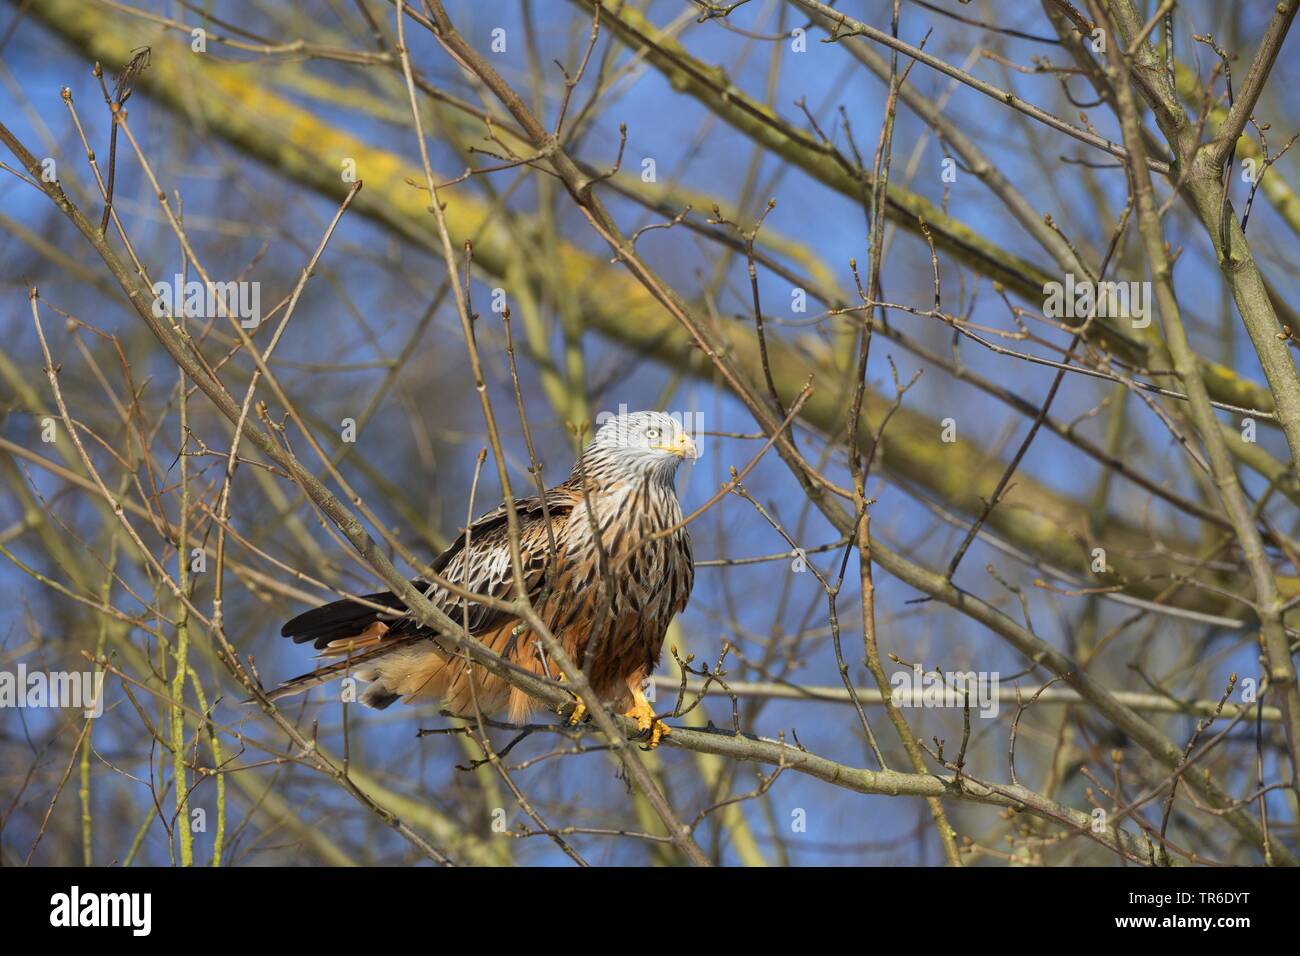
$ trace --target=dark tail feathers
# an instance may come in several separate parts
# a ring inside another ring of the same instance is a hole
[[[312,642],[317,650],[323,650],[330,642],[355,636],[377,621],[387,619],[389,615],[345,598],[305,612],[285,623],[281,630],[281,636],[290,638],[296,643]],[[364,596],[366,601],[391,608],[395,616],[405,612],[405,604],[391,592],[387,591]],[[428,588],[427,582],[416,580],[410,583],[422,591]]]

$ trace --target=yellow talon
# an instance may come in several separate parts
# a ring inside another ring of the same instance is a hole
[[[569,716],[566,722],[569,726],[574,726],[581,722],[585,717],[587,713],[587,707],[581,700],[575,696],[576,706]],[[556,679],[558,682],[563,683],[567,681],[565,675],[561,672]]]
[[[633,699],[633,705],[623,715],[636,721],[638,729],[641,733],[650,732],[650,737],[648,749],[653,750],[659,745],[661,738],[668,735],[671,731],[670,727],[657,718],[652,707],[639,686],[631,687]]]
[[[579,700],[566,722],[571,726],[576,725],[582,721],[586,715],[587,709],[586,705]]]

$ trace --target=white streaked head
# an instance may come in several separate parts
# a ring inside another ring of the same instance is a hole
[[[670,484],[682,460],[699,458],[697,446],[678,418],[663,412],[642,411],[611,416],[601,426],[584,451],[579,467],[591,478],[618,480],[643,477],[648,474]]]

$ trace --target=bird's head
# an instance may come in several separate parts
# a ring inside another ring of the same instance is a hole
[[[671,483],[678,467],[683,460],[699,458],[699,452],[696,445],[679,420],[671,415],[653,410],[611,416],[602,424],[585,450],[580,465],[589,478],[618,480],[639,479],[647,475]]]

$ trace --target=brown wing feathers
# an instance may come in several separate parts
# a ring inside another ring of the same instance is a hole
[[[290,638],[296,643],[313,642],[316,649],[324,650],[329,643],[357,635],[377,621],[386,620],[388,615],[347,598],[304,612],[282,626],[281,636]],[[478,519],[469,530],[471,551],[477,550],[490,540],[491,533],[506,525],[506,514],[503,506]],[[433,561],[432,570],[438,573],[443,572],[463,550],[467,534],[463,533]],[[395,615],[401,615],[406,609],[402,601],[389,590],[364,596],[364,601],[392,608]],[[531,516],[535,502],[540,515],[540,503],[534,498],[517,501],[517,508]],[[417,578],[410,583],[424,594],[428,592],[429,584]],[[472,554],[468,588],[475,589]],[[463,574],[453,574],[451,580],[465,579]],[[462,561],[456,563],[461,570],[466,562]],[[453,606],[459,608],[461,604],[452,601]]]
[[[302,613],[285,624],[280,633],[298,643],[310,643],[325,656],[345,658],[285,682],[272,696],[276,699],[319,686],[352,669],[367,681],[382,677],[387,686],[375,685],[362,699],[373,706],[386,706],[399,696],[409,695],[422,682],[412,675],[421,671],[434,676],[423,682],[440,691],[441,654],[433,643],[422,644],[435,633],[404,616],[406,605],[389,590],[363,596],[364,604],[347,598]],[[479,518],[431,563],[433,571],[470,591],[508,598],[513,583],[508,558],[507,512],[503,506]],[[527,585],[531,591],[540,585],[549,556],[549,536],[545,529],[544,514],[561,526],[573,504],[571,495],[550,492],[544,509],[540,498],[533,497],[517,500]],[[470,633],[505,644],[515,620],[493,608],[474,602],[469,603]],[[464,618],[465,602],[461,598],[418,578],[410,582],[458,623]],[[413,657],[401,649],[412,644],[419,645]],[[382,666],[392,661],[400,661],[400,668]],[[513,644],[494,650],[514,650]],[[369,605],[392,609],[387,612]]]

